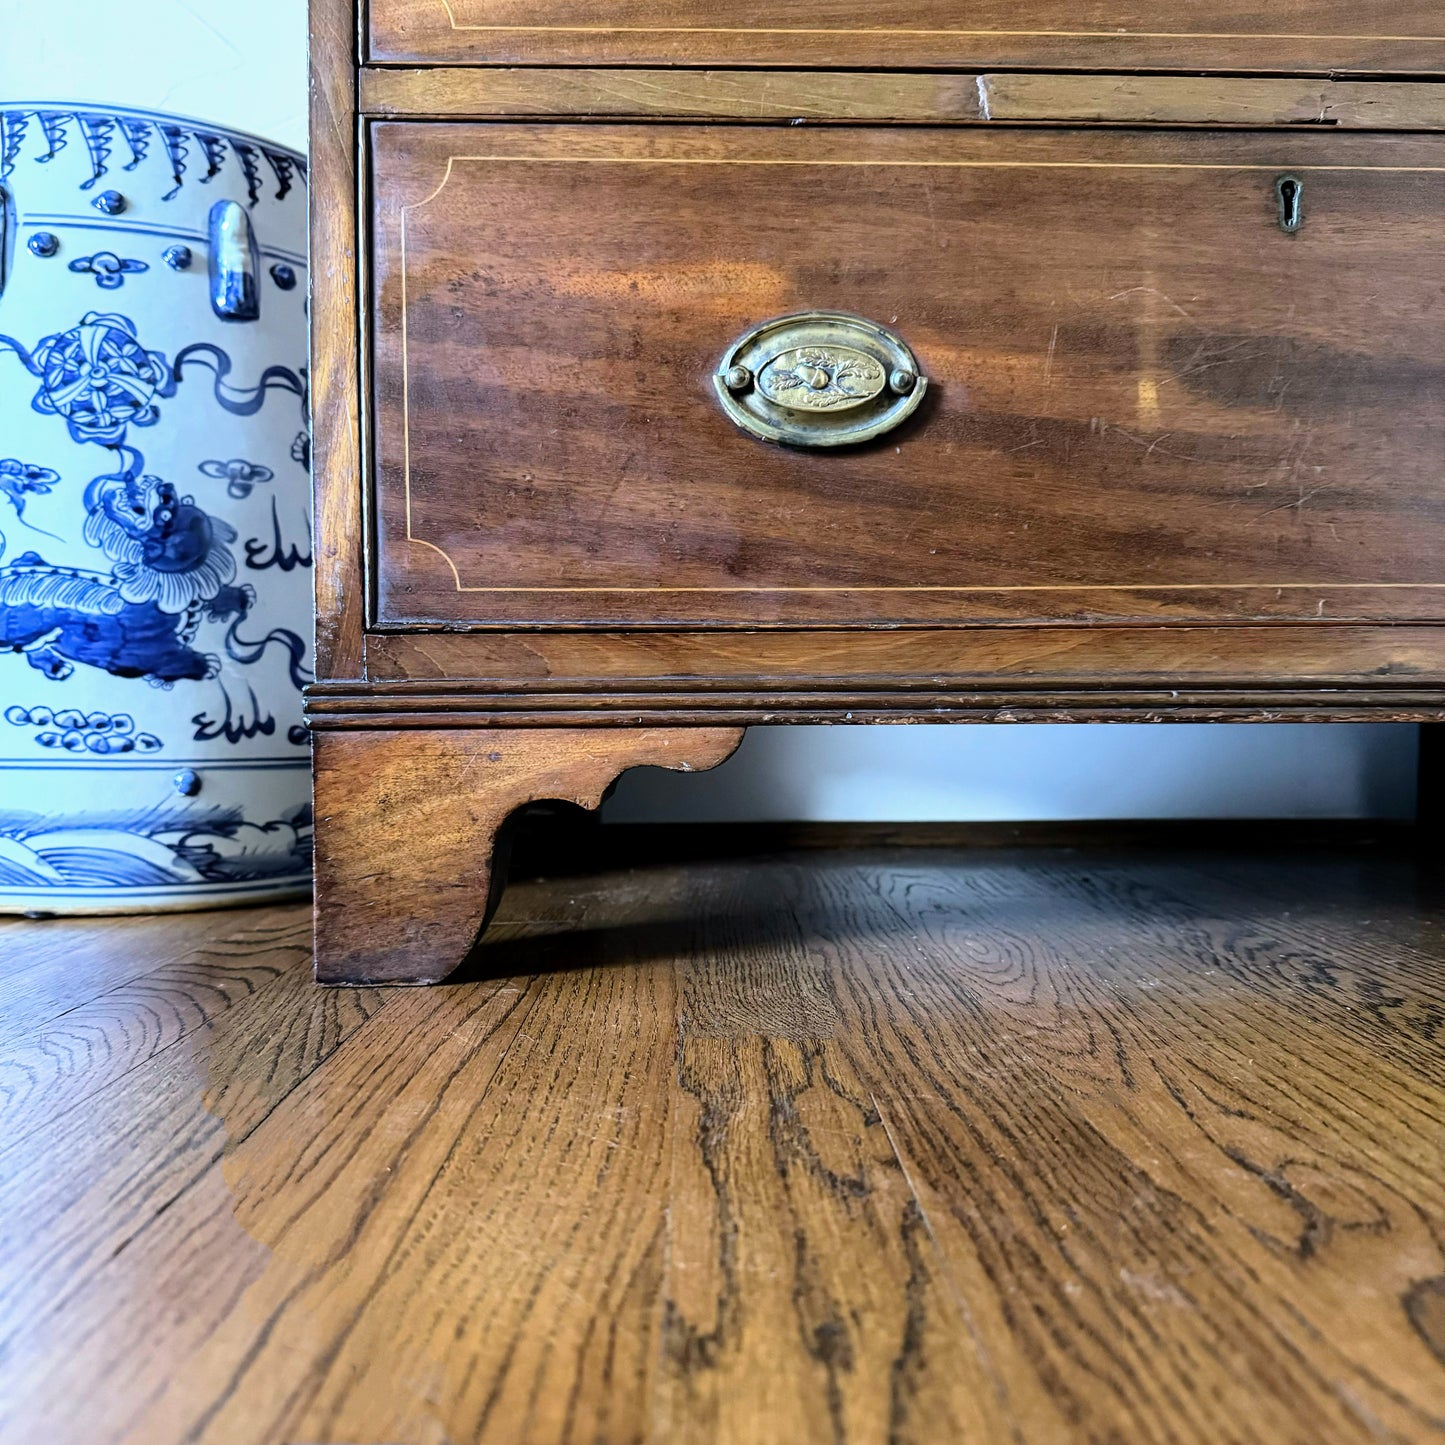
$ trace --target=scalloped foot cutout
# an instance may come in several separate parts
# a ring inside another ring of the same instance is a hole
[[[509,816],[529,802],[558,799],[595,809],[615,777],[634,766],[704,771],[724,761],[741,742],[742,728],[406,729],[317,733],[314,739],[316,822],[316,979],[329,984],[427,984],[441,982],[463,962],[494,910],[505,880],[496,857],[497,835]]]

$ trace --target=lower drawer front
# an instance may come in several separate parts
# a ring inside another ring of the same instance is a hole
[[[1014,621],[1444,620],[1445,373],[1440,356],[1445,296],[1445,141],[1418,137],[817,127],[384,124],[373,127],[374,626],[884,625]],[[730,421],[713,381],[731,341],[768,318],[804,310],[849,313],[891,329],[911,350],[928,384],[919,406],[894,430],[860,446],[801,450],[757,440]]]

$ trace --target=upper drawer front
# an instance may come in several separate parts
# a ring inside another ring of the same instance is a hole
[[[878,624],[976,620],[1429,618],[1445,615],[1445,359],[1445,140],[1410,137],[769,127],[387,124],[373,129],[376,591],[381,625]],[[808,309],[852,313],[891,328],[910,346],[929,382],[921,406],[892,433],[860,447],[804,452],[755,440],[728,420],[712,380],[731,341],[763,319]],[[1287,174],[1302,186],[1299,230],[1282,229],[1278,182]]]
[[[1445,71],[1445,27],[1438,0],[1284,0],[1270,7],[1253,0],[1200,0],[1188,5],[1146,0],[920,0],[901,11],[864,0],[835,0],[795,10],[754,0],[705,5],[696,0],[613,0],[602,19],[594,0],[371,0],[368,10],[370,60],[389,63],[502,64],[759,64],[803,68],[823,66],[921,66],[1320,72],[1339,70],[1419,73]]]

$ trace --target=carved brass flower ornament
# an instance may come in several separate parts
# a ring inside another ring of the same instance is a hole
[[[893,332],[865,319],[841,313],[810,312],[781,317],[750,330],[727,349],[714,377],[714,386],[726,412],[743,429],[760,438],[800,447],[833,447],[866,441],[895,427],[916,409],[927,385],[910,350]]]

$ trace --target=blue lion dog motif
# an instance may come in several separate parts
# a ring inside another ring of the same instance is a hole
[[[232,358],[209,342],[186,346],[169,365],[162,353],[144,348],[130,317],[89,311],[76,326],[43,338],[31,351],[13,337],[0,335],[0,354],[12,353],[39,384],[30,404],[35,412],[64,418],[73,441],[101,446],[122,461],[122,470],[93,479],[85,491],[84,540],[110,560],[110,572],[52,564],[33,550],[4,563],[5,539],[0,534],[0,647],[25,654],[30,665],[57,682],[69,677],[78,663],[168,688],[182,679],[203,681],[219,676],[221,659],[193,646],[202,622],[230,622],[225,645],[231,659],[252,664],[275,642],[287,649],[292,682],[299,689],[310,676],[303,666],[304,641],[287,629],[273,629],[256,643],[237,636],[236,627],[256,601],[253,587],[235,584],[237,531],[157,476],[143,475],[143,458],[127,441],[131,427],[152,427],[160,417],[159,401],[174,397],[185,372],[208,373],[215,402],[232,415],[253,416],[273,390],[289,393],[305,405],[306,378],[283,367],[267,367],[252,388],[231,383]],[[36,531],[23,515],[28,494],[47,494],[59,479],[54,471],[7,459],[0,463],[0,490],[22,526]],[[270,479],[270,469],[252,467],[249,481]]]
[[[24,653],[30,665],[55,681],[70,676],[76,664],[98,667],[120,677],[142,677],[164,687],[182,679],[205,680],[217,676],[221,660],[192,646],[201,622],[243,618],[256,598],[252,587],[233,584],[236,566],[230,546],[238,534],[159,477],[121,474],[96,478],[87,489],[85,539],[111,559],[111,573],[52,565],[33,550],[0,567],[0,646]]]

